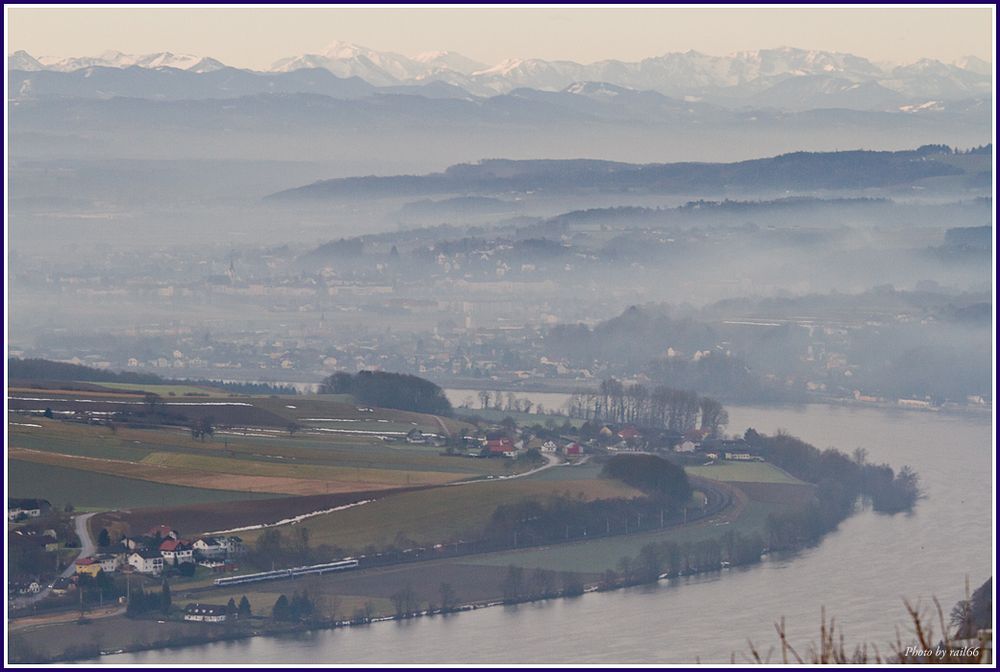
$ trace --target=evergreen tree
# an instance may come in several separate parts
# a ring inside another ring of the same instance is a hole
[[[239,603],[238,608],[238,614],[240,618],[249,618],[252,614],[251,606],[249,601],[246,595],[243,595]]]
[[[172,598],[170,586],[165,579],[162,584],[160,599],[160,605],[161,611],[165,614],[169,613],[172,603]]]
[[[146,597],[143,588],[139,587],[131,592],[131,595],[126,608],[126,615],[130,617],[135,617],[142,614],[146,611]]]
[[[287,597],[283,594],[279,596],[272,609],[272,619],[279,621],[285,621],[290,620],[291,617],[289,601]]]

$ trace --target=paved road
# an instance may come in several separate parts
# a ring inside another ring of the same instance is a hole
[[[96,544],[88,529],[88,522],[98,512],[74,515],[75,531],[81,543],[81,550],[77,557],[85,557],[93,555],[96,551]],[[19,608],[29,606],[42,600],[50,594],[51,588],[46,585],[38,594],[23,598],[18,598],[13,601],[14,607]],[[71,562],[61,574],[60,578],[71,577],[75,572],[75,562]]]
[[[550,453],[541,453],[542,457],[546,460],[546,464],[540,466],[525,472],[502,476],[492,476],[485,478],[477,477],[467,480],[456,481],[443,484],[443,487],[466,485],[476,483],[480,483],[488,481],[509,480],[527,477],[556,466],[567,464],[561,461],[557,455]]]

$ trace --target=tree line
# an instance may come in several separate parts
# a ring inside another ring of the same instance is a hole
[[[509,565],[501,582],[501,589],[504,602],[508,604],[531,600],[546,599],[558,597],[570,597],[582,595],[584,591],[584,585],[577,573],[565,571],[558,573],[553,570],[537,568],[529,574],[522,566]]]
[[[165,378],[155,374],[126,371],[119,372],[80,365],[37,358],[8,358],[8,377],[12,380],[51,381],[71,381],[101,383],[108,382],[141,385],[183,385],[213,387],[241,394],[269,394],[292,395],[298,394],[294,386],[275,383],[259,382],[229,382],[207,379],[181,379]]]
[[[483,538],[495,545],[534,545],[582,537],[618,534],[661,527],[677,522],[691,497],[692,491],[684,469],[662,458],[651,455],[619,455],[609,460],[602,471],[602,477],[620,480],[642,491],[642,497],[587,500],[555,495],[544,500],[528,499],[498,506],[483,531]]]
[[[875,511],[888,514],[910,510],[921,496],[918,475],[906,465],[896,473],[889,465],[868,463],[865,451],[858,448],[852,457],[831,448],[822,451],[781,431],[770,438],[750,428],[743,437],[754,451],[799,479],[815,485],[815,499],[796,511],[780,514],[770,514],[766,524],[769,547],[773,549],[796,547],[815,540],[838,526],[840,522],[852,514],[859,500],[870,503]]]
[[[713,435],[718,433],[728,422],[728,415],[721,403],[711,397],[700,397],[694,391],[674,389],[661,384],[651,388],[641,384],[626,385],[615,378],[603,380],[596,391],[581,391],[572,395],[568,403],[568,409],[571,416],[593,421],[623,424],[628,423],[651,428],[666,429],[682,433],[697,428],[704,430]]]
[[[643,546],[635,557],[623,556],[619,561],[616,568],[608,568],[603,574],[599,585],[603,591],[620,587],[655,582],[663,575],[670,577],[717,570],[727,565],[735,566],[758,563],[765,549],[764,541],[759,534],[745,535],[731,530],[719,537],[692,542],[679,543],[674,541],[652,542]]]

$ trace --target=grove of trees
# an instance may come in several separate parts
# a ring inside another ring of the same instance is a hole
[[[694,391],[674,389],[661,385],[650,388],[640,384],[627,385],[615,379],[604,379],[596,391],[577,392],[570,398],[568,410],[571,416],[591,421],[635,424],[641,426],[683,432],[699,427],[713,435],[718,434],[728,422],[728,415],[720,402],[708,397],[700,397]]]
[[[345,394],[353,396],[358,403],[409,411],[451,416],[453,409],[442,388],[430,381],[412,375],[377,371],[361,371],[356,374],[338,372],[324,379],[319,388],[319,394]]]

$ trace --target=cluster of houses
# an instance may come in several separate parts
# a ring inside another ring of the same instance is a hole
[[[144,535],[124,536],[119,543],[107,548],[99,549],[98,553],[92,556],[77,558],[76,563],[76,573],[95,576],[101,571],[108,573],[119,571],[155,575],[162,573],[165,568],[176,567],[186,564],[196,564],[217,571],[231,569],[234,561],[246,551],[242,538],[235,536],[205,536],[194,540],[182,539],[176,531],[164,524],[151,529]]]
[[[730,439],[710,437],[705,436],[700,430],[693,430],[684,434],[683,440],[674,447],[675,452],[693,454],[697,454],[711,460],[744,461],[756,461],[761,462],[765,459],[754,454],[749,443],[743,437]]]
[[[36,553],[54,553],[63,548],[66,539],[60,539],[59,525],[57,521],[42,518],[53,512],[49,501],[42,499],[28,499],[10,498],[8,502],[8,522],[15,524],[8,527],[8,548],[11,553],[22,550],[27,553],[27,557],[44,558]],[[35,567],[31,574],[22,573],[24,568],[12,569],[8,581],[8,594],[12,596],[27,596],[38,594],[43,588],[43,575],[48,575],[56,570],[55,556],[46,556],[52,558],[52,564],[48,565],[46,560],[40,560],[44,566]]]
[[[506,432],[497,431],[495,432],[488,432],[481,436],[477,435],[467,435],[462,437],[460,454],[470,457],[493,457],[516,458],[519,452],[527,450],[528,446],[523,439],[517,440],[512,439]]]

